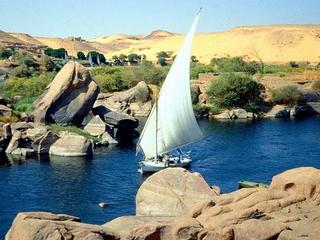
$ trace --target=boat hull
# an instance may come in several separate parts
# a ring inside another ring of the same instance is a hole
[[[146,172],[156,172],[162,170],[166,168],[173,167],[187,167],[192,161],[190,157],[183,157],[180,161],[178,157],[169,157],[169,158],[163,161],[157,160],[158,161],[150,160],[145,160],[140,162],[140,167],[139,172],[143,173]]]

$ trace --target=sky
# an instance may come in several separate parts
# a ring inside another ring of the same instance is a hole
[[[224,31],[237,26],[265,25],[276,24],[320,24],[320,0],[0,0],[0,30],[8,32],[22,32],[37,36],[65,37],[70,36],[80,36],[87,39],[119,33],[130,34],[148,34],[154,30],[161,29],[179,33],[186,33],[200,7],[203,8],[197,32],[217,32]]]

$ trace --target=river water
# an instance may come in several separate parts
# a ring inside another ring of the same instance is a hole
[[[80,217],[84,222],[101,224],[121,215],[131,215],[135,213],[135,195],[144,178],[137,172],[138,162],[142,156],[135,156],[135,145],[123,147],[103,148],[97,150],[92,158],[67,158],[55,157],[40,159],[30,159],[22,164],[9,166],[0,166],[0,237],[4,236],[17,213],[23,211],[48,211],[73,215]],[[302,166],[312,166],[320,168],[320,117],[292,120],[266,120],[255,122],[221,122],[201,120],[199,124],[205,135],[204,139],[185,148],[184,150],[192,150],[191,155],[194,161],[189,170],[200,172],[210,185],[218,185],[224,193],[237,189],[239,180],[259,181],[269,183],[273,175],[290,168]],[[103,209],[97,206],[99,202],[106,202],[109,206]]]

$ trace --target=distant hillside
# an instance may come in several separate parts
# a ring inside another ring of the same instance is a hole
[[[211,33],[200,33],[195,36],[193,47],[193,53],[202,63],[208,63],[213,57],[242,56],[255,61],[259,57],[266,62],[278,62],[301,61],[320,62],[320,25],[272,25],[270,26],[253,26],[237,27],[225,32]],[[79,51],[87,52],[93,50],[101,52],[105,54],[107,58],[123,53],[128,54],[132,53],[145,54],[149,60],[156,61],[156,52],[165,51],[172,51],[175,55],[181,44],[185,36],[161,30],[157,30],[146,36],[140,35],[130,35],[120,34],[109,36],[104,36],[86,41],[73,38],[62,38],[34,37],[24,34],[18,34],[14,33],[10,34],[0,31],[0,43],[6,41],[29,44],[35,44],[39,43],[53,48],[66,48],[70,55],[75,55]]]

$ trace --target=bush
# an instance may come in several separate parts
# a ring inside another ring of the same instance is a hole
[[[272,90],[271,93],[271,99],[273,103],[280,104],[294,105],[298,103],[302,97],[302,93],[298,90],[296,86],[285,86],[278,89]]]
[[[299,66],[299,64],[294,61],[290,61],[289,64],[290,67],[293,68],[298,68]]]
[[[252,62],[246,62],[240,57],[235,57],[231,58],[213,58],[211,61],[211,65],[216,66],[219,72],[244,72],[250,74],[254,74],[258,72],[259,68],[259,64],[254,61]]]
[[[77,58],[80,60],[85,60],[86,58],[84,53],[80,51],[78,52],[77,53]]]
[[[57,58],[64,59],[65,55],[66,53],[67,55],[67,51],[63,48],[56,49],[48,48],[44,50],[44,53],[49,56]]]
[[[0,59],[7,59],[11,56],[13,55],[13,51],[9,48],[4,48],[0,49]]]
[[[256,105],[262,101],[261,96],[262,91],[264,91],[264,86],[259,83],[254,81],[250,76],[241,74],[228,73],[221,75],[218,79],[210,81],[208,88],[207,93],[210,103],[220,108],[239,107],[243,108],[243,107],[254,104]]]
[[[312,89],[319,93],[320,95],[320,80],[316,80],[318,81],[314,81],[312,85]]]
[[[48,126],[49,130],[57,134],[62,131],[66,131],[70,132],[83,136],[88,139],[94,140],[95,141],[99,141],[99,139],[98,138],[91,135],[87,132],[75,126],[70,125],[64,126],[56,124],[53,124]]]
[[[29,113],[33,111],[33,102],[38,98],[36,97],[25,97],[19,100],[15,103],[13,105],[13,109],[18,112],[24,112]]]
[[[213,67],[209,65],[200,64],[196,64],[192,66],[191,65],[190,74],[190,78],[193,79],[198,79],[199,75],[199,73],[203,73],[214,72],[214,71]]]
[[[24,97],[36,97],[42,94],[47,86],[53,79],[56,73],[54,72],[50,72],[52,73],[43,73],[37,76],[34,76],[29,78],[15,77],[7,79],[6,81],[1,84],[1,88],[3,92],[3,96],[6,98],[12,98],[17,95]]]

